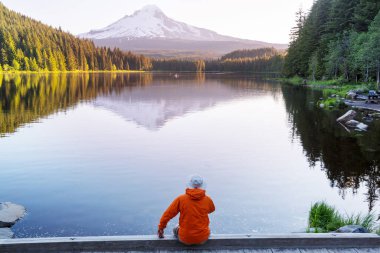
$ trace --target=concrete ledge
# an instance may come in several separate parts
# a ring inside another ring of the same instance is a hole
[[[378,248],[380,253],[380,236],[373,234],[332,234],[264,234],[242,235],[212,235],[206,244],[198,246],[185,246],[181,244],[172,236],[168,236],[164,239],[159,239],[155,236],[107,236],[85,237],[68,237],[46,238],[6,239],[0,240],[0,253],[12,252],[106,252],[149,251],[171,251],[194,250],[233,250],[250,249],[283,248],[287,249],[298,248]]]

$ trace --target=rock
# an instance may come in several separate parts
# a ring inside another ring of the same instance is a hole
[[[368,125],[365,124],[357,121],[355,120],[350,120],[346,122],[345,121],[345,125],[349,127],[356,128],[358,130],[363,131],[367,130],[368,126]]]
[[[354,99],[358,98],[357,97],[357,92],[356,92],[352,90],[350,90],[347,94],[347,98]]]
[[[356,112],[354,110],[350,110],[348,111],[343,115],[336,120],[339,122],[343,122],[343,123],[348,121],[353,120],[356,115]]]
[[[18,220],[24,216],[26,212],[26,210],[23,206],[8,202],[3,202],[5,203],[0,203],[0,228],[3,227],[10,227],[15,224]]]
[[[0,228],[0,239],[8,239],[13,238],[14,234],[11,230],[10,228]]]
[[[363,117],[363,120],[370,123],[371,122],[372,122],[374,118],[368,115],[368,116]]]
[[[340,228],[335,231],[337,233],[369,233],[369,231],[365,228],[363,226],[357,225],[347,225]]]
[[[345,125],[349,127],[356,127],[361,123],[355,120],[350,120],[346,122],[345,121]]]
[[[369,126],[363,123],[359,123],[356,127],[358,129],[362,131],[366,131],[368,127]]]

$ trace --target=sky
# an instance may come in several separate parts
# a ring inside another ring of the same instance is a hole
[[[54,27],[59,27],[74,34],[84,33],[94,29],[102,28],[135,11],[150,3],[157,6],[169,17],[195,26],[212,30],[224,35],[247,39],[276,43],[288,43],[290,30],[295,24],[295,12],[301,7],[305,10],[309,10],[314,0],[105,0],[61,0],[57,1],[51,0],[0,0],[6,7],[43,22]]]

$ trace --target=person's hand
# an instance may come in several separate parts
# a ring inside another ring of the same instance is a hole
[[[164,230],[162,229],[158,229],[158,232],[157,233],[159,238],[164,238]]]

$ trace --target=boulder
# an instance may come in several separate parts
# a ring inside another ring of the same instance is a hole
[[[0,239],[8,239],[13,238],[14,234],[11,230],[10,228],[0,228]]]
[[[356,92],[352,90],[350,90],[347,94],[347,98],[354,99],[356,99],[357,95],[357,92]]]
[[[350,120],[346,122],[345,121],[345,125],[352,128],[356,128],[356,130],[362,131],[366,131],[368,127],[369,126],[365,124],[357,121],[355,120]]]
[[[334,232],[339,233],[369,233],[369,231],[365,228],[363,226],[357,225],[347,225],[342,227],[341,227]]]
[[[3,227],[10,227],[13,225],[26,214],[26,210],[23,206],[8,202],[2,202],[4,203],[0,203],[0,228]]]
[[[339,122],[340,122],[344,123],[348,121],[353,120],[356,115],[356,112],[354,110],[350,110],[348,111],[343,115],[336,120]]]
[[[356,127],[357,129],[362,131],[366,131],[368,127],[369,126],[363,123],[359,123]]]

